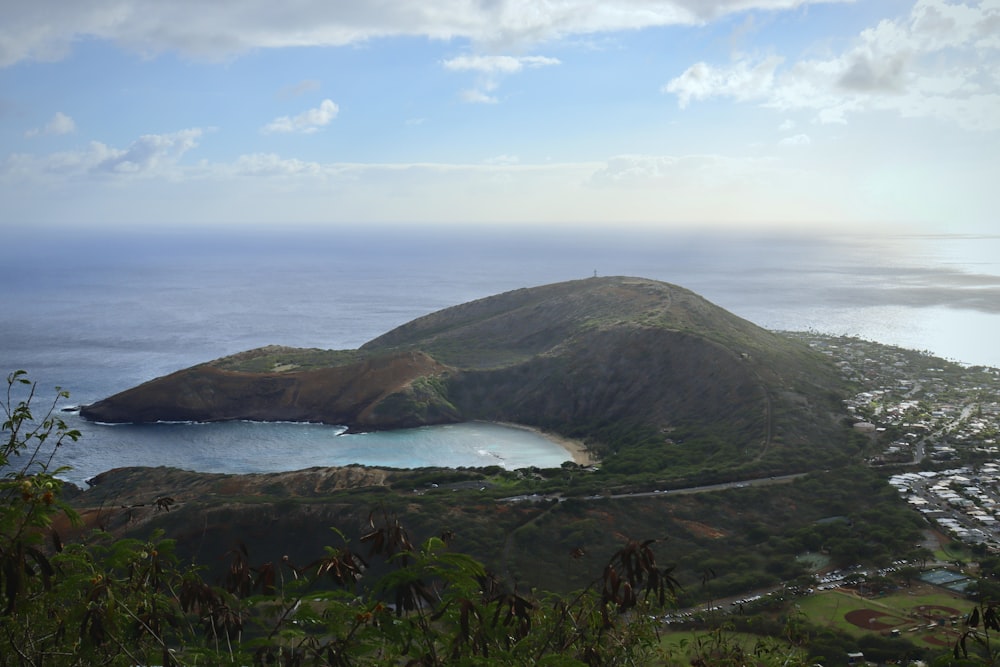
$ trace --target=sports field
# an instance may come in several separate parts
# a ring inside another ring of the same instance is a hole
[[[844,590],[831,590],[799,599],[797,605],[813,624],[829,626],[856,636],[872,633],[891,635],[894,631],[915,644],[938,648],[952,645],[962,630],[962,619],[972,610],[973,602],[930,586],[916,586],[907,590],[875,598],[864,598]]]

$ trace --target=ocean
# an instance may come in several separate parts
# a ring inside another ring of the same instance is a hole
[[[414,228],[241,230],[233,229],[19,233],[7,235],[0,268],[0,371],[26,370],[44,398],[58,385],[71,393],[67,404],[85,404],[178,369],[265,344],[350,349],[414,318],[453,305],[513,289],[598,275],[631,275],[666,281],[692,290],[733,313],[768,329],[849,335],[927,352],[969,365],[1000,366],[1000,236],[886,236],[669,232],[562,228],[461,230],[456,228]],[[177,424],[109,426],[88,423],[69,413],[66,417],[84,436],[61,453],[59,462],[74,467],[65,477],[77,484],[105,469],[126,465],[167,465],[213,472],[251,472],[358,463],[399,467],[501,465],[512,467],[556,465],[569,458],[564,449],[531,432],[479,424],[384,434],[340,435],[337,427],[288,424]]]

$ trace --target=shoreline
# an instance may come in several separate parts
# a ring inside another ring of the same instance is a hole
[[[597,465],[599,462],[582,441],[576,440],[534,427],[518,423],[508,422],[491,422],[500,426],[528,431],[546,439],[558,445],[567,451],[574,463],[583,466]]]

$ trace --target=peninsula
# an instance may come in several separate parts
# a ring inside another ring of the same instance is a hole
[[[751,466],[764,471],[788,470],[817,453],[816,442],[823,441],[821,460],[836,454],[842,436],[841,378],[828,359],[799,342],[765,330],[718,307],[683,287],[641,278],[605,276],[511,291],[438,311],[405,324],[353,350],[320,350],[271,346],[240,353],[175,372],[82,408],[84,418],[107,422],[210,421],[243,419],[323,422],[358,430],[391,429],[474,420],[516,423],[586,442],[593,452],[609,464],[636,456],[654,457],[662,469],[686,460],[726,468]]]

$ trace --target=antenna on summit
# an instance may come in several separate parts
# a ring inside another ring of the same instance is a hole
[[[594,278],[598,277],[597,276],[597,271],[595,268],[593,275]]]

